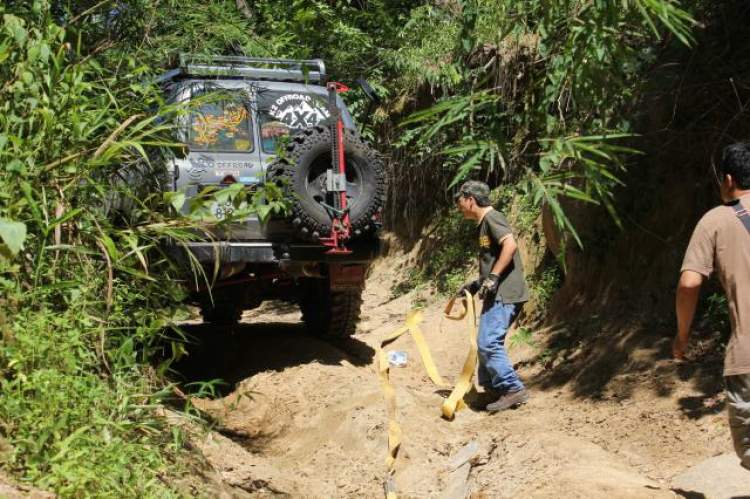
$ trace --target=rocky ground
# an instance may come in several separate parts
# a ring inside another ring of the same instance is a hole
[[[398,498],[445,497],[456,478],[448,467],[451,457],[472,441],[476,446],[463,496],[474,498],[627,498],[712,497],[697,490],[686,490],[674,478],[706,458],[732,452],[716,363],[677,365],[667,358],[670,331],[647,332],[657,340],[634,347],[629,339],[645,332],[624,323],[621,334],[567,350],[564,359],[548,348],[555,328],[533,333],[534,342],[509,341],[511,354],[534,397],[523,407],[494,415],[470,408],[459,412],[452,423],[440,418],[441,395],[428,379],[413,341],[405,335],[387,348],[407,351],[410,359],[406,367],[391,369],[404,438],[396,465],[395,481]],[[217,489],[216,496],[258,497],[275,496],[314,498],[382,497],[386,468],[388,418],[377,375],[377,351],[381,338],[401,325],[413,302],[427,303],[422,327],[443,378],[454,382],[469,348],[464,324],[442,319],[442,301],[422,291],[391,299],[393,274],[403,262],[393,259],[377,263],[367,283],[362,321],[354,339],[338,345],[322,342],[304,330],[295,306],[269,304],[245,314],[242,324],[227,329],[198,325],[187,326],[201,341],[180,367],[188,380],[197,381],[221,378],[229,382],[217,396],[199,398],[195,403],[218,420],[216,430],[196,442],[228,488]]]

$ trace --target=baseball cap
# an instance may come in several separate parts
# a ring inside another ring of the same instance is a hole
[[[468,181],[461,185],[461,186],[454,196],[456,200],[462,196],[466,197],[470,196],[476,199],[489,199],[490,193],[490,189],[488,185],[480,181]]]

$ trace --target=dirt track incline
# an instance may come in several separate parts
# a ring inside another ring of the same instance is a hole
[[[473,440],[479,444],[468,481],[469,498],[656,498],[681,497],[671,490],[671,479],[693,464],[731,449],[720,397],[709,400],[690,378],[680,377],[676,367],[655,350],[631,353],[634,357],[653,356],[650,369],[622,370],[596,396],[586,397],[563,384],[544,384],[552,367],[538,358],[544,348],[515,347],[510,350],[534,396],[521,408],[492,416],[472,408],[459,412],[453,423],[440,419],[441,396],[427,378],[412,340],[403,336],[392,347],[409,353],[408,367],[391,370],[404,437],[394,481],[400,498],[440,497],[449,478],[446,466],[451,455]],[[245,314],[241,326],[219,329],[196,325],[191,332],[204,341],[182,366],[189,380],[226,379],[230,384],[219,397],[201,399],[196,404],[219,420],[218,430],[199,443],[209,461],[226,483],[233,486],[237,497],[382,498],[387,448],[387,415],[378,383],[376,349],[382,336],[399,327],[415,295],[389,299],[394,262],[381,262],[368,282],[362,323],[355,338],[335,346],[308,335],[299,323],[299,314],[294,307],[265,307]],[[467,353],[464,324],[441,319],[442,302],[434,302],[426,307],[423,329],[441,374],[453,383]],[[700,400],[696,407],[686,409],[685,400]],[[669,392],[657,389],[668,383]]]

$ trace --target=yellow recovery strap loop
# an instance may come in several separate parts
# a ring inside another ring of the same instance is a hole
[[[423,334],[418,325],[423,319],[423,312],[414,310],[407,313],[406,324],[383,339],[378,350],[379,366],[379,375],[381,383],[381,390],[386,400],[389,420],[388,439],[389,452],[387,459],[388,477],[384,485],[387,499],[397,499],[393,477],[395,462],[402,439],[402,430],[396,419],[395,387],[389,378],[389,364],[383,348],[407,332],[410,332],[415,341],[427,373],[434,384],[439,387],[447,387],[436,367]],[[448,398],[443,401],[441,408],[442,415],[449,420],[453,419],[456,411],[466,407],[463,398],[465,394],[471,387],[471,381],[477,361],[477,331],[476,314],[473,298],[467,291],[462,299],[463,311],[458,315],[450,315],[457,297],[453,297],[445,307],[444,316],[451,320],[462,320],[468,316],[468,331],[470,350],[456,384]]]
[[[451,315],[451,313],[456,297],[451,298],[444,311],[444,316],[449,319],[458,321],[462,320],[468,315],[469,319],[467,329],[470,348],[462,369],[455,386],[448,398],[444,400],[441,409],[443,416],[449,420],[453,420],[456,411],[466,407],[463,397],[472,387],[471,380],[477,364],[477,325],[474,298],[465,290],[465,295],[462,300],[463,310],[458,316]]]

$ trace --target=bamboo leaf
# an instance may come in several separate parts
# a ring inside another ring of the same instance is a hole
[[[6,218],[0,218],[0,237],[14,256],[18,254],[22,248],[27,236],[27,229],[25,224],[21,222],[10,220]]]
[[[47,231],[49,232],[57,226],[64,223],[72,218],[76,216],[80,213],[83,212],[83,208],[79,207],[69,211],[54,221],[48,226]]]

